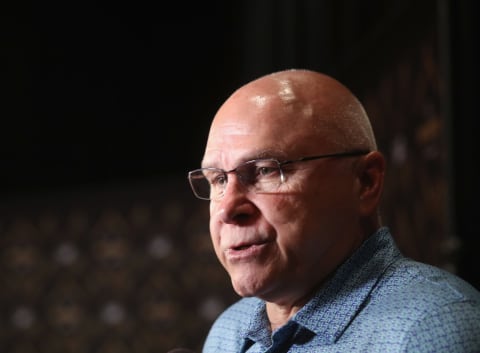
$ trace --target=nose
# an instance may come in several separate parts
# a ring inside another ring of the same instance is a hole
[[[249,223],[258,211],[256,207],[249,198],[250,192],[247,187],[243,184],[235,174],[230,173],[227,185],[224,191],[223,197],[215,203],[217,204],[212,206],[217,209],[217,214],[220,222],[239,225]]]

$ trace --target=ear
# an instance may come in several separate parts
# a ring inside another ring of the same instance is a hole
[[[385,169],[385,159],[382,153],[378,151],[372,151],[362,158],[357,165],[357,175],[359,186],[358,194],[359,200],[359,212],[364,216],[372,215],[376,212],[382,196],[384,183]]]

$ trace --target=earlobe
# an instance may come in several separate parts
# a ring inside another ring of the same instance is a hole
[[[360,212],[364,215],[366,215],[374,213],[380,201],[383,190],[385,170],[385,157],[378,151],[372,151],[364,157],[362,159],[358,166],[358,178],[360,186],[359,192],[360,208]]]

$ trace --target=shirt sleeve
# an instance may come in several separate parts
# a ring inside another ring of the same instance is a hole
[[[470,301],[462,301],[440,307],[433,312],[428,314],[414,324],[404,340],[405,343],[403,352],[407,353],[471,353],[480,352],[480,311],[478,303]]]

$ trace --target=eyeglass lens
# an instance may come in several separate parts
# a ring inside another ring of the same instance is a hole
[[[255,160],[247,162],[230,171],[224,171],[220,169],[212,168],[203,168],[190,173],[190,182],[195,193],[199,197],[205,199],[213,199],[222,197],[228,183],[228,174],[234,173],[244,187],[258,191],[271,191],[281,183],[282,179],[279,161],[271,159]]]

